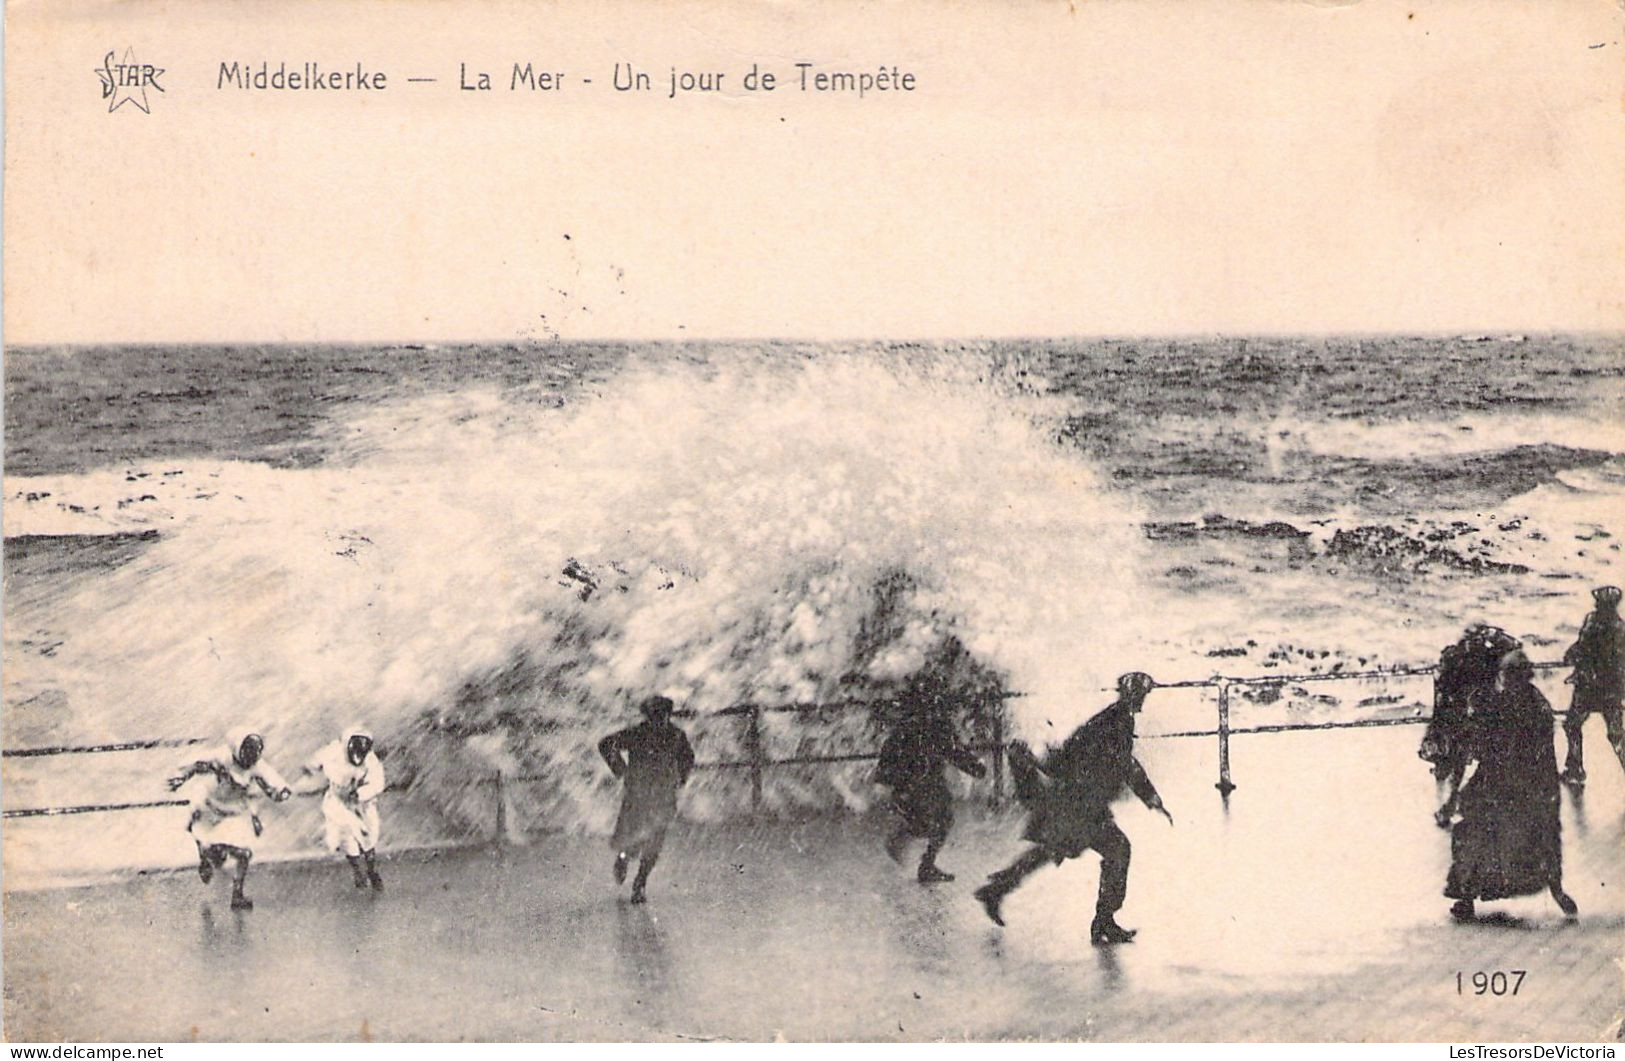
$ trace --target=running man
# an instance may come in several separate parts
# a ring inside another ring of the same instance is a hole
[[[1575,787],[1583,785],[1586,777],[1583,761],[1583,725],[1592,712],[1603,716],[1607,737],[1622,765],[1625,769],[1625,720],[1622,716],[1622,700],[1625,696],[1625,623],[1618,614],[1622,591],[1616,586],[1603,586],[1593,590],[1595,609],[1586,616],[1576,641],[1565,653],[1564,662],[1574,668],[1569,680],[1574,687],[1570,708],[1563,725],[1568,747],[1563,780]]]
[[[987,772],[972,752],[959,742],[946,704],[938,691],[906,695],[901,704],[903,716],[882,746],[875,780],[892,788],[893,806],[899,817],[899,824],[887,841],[885,848],[894,861],[901,862],[907,844],[913,839],[924,839],[927,843],[917,868],[917,882],[925,884],[954,881],[954,876],[937,866],[936,859],[948,836],[954,820],[952,798],[943,769],[949,764],[978,779]]]
[[[684,732],[670,721],[675,704],[665,696],[651,696],[639,706],[644,722],[606,737],[597,748],[614,775],[625,782],[623,802],[611,843],[616,855],[612,871],[617,885],[624,882],[629,859],[640,860],[629,901],[637,905],[646,902],[646,884],[661,852],[668,827],[675,816],[678,790],[686,783],[694,764],[694,752]]]
[[[1091,942],[1098,945],[1130,942],[1136,933],[1117,924],[1114,917],[1125,901],[1131,849],[1129,841],[1112,817],[1110,805],[1126,785],[1150,809],[1174,821],[1133,753],[1134,719],[1155,683],[1148,674],[1133,672],[1118,678],[1118,700],[1079,728],[1041,764],[1024,744],[1012,743],[1010,759],[1016,792],[1032,811],[1023,837],[1034,844],[1010,866],[993,874],[974,894],[993,923],[1003,926],[1000,903],[1026,879],[1048,862],[1058,865],[1091,849],[1100,853],[1102,863],[1096,912],[1091,927]]]

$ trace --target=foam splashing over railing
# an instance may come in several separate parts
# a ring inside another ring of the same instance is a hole
[[[602,828],[613,814],[613,789],[591,750],[592,735],[628,723],[638,697],[663,691],[699,716],[690,727],[702,758],[736,758],[739,727],[706,721],[730,704],[885,699],[928,670],[970,693],[1021,688],[1011,719],[1016,734],[1063,726],[1099,705],[1077,691],[1106,687],[1137,641],[1139,517],[1078,452],[1058,443],[1047,400],[1011,383],[985,355],[863,353],[814,359],[767,350],[637,362],[562,407],[484,389],[395,401],[334,423],[328,462],[299,470],[221,462],[215,492],[131,561],[55,604],[54,619],[73,633],[49,665],[70,706],[64,737],[136,732],[207,732],[246,722],[266,732],[271,761],[294,766],[352,719],[366,719],[393,748],[400,773],[453,823],[484,821],[490,800],[479,784],[494,771],[553,779],[524,789],[518,814],[553,826]],[[845,713],[765,718],[761,736],[775,758],[815,746],[825,755],[871,747],[875,716]],[[768,783],[773,808],[860,802],[852,777],[786,769]],[[720,770],[684,794],[690,817],[726,817],[740,802]]]

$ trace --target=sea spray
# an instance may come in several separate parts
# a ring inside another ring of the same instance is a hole
[[[54,603],[51,623],[71,632],[48,666],[70,704],[62,736],[208,735],[245,721],[266,731],[272,760],[292,767],[353,718],[371,723],[414,804],[471,833],[490,828],[493,775],[504,775],[509,826],[605,827],[613,814],[614,790],[591,745],[631,717],[638,698],[659,691],[679,700],[702,761],[739,760],[746,752],[740,719],[717,713],[736,704],[812,704],[848,699],[881,704],[926,669],[943,669],[968,692],[1021,691],[1010,704],[1014,733],[1047,740],[1097,709],[1140,643],[1140,518],[1075,451],[1055,442],[1054,410],[983,359],[867,353],[817,358],[733,351],[707,358],[643,360],[558,408],[490,389],[389,401],[332,424],[328,462],[301,470],[219,461],[172,530],[130,562]],[[771,758],[872,749],[878,709],[766,716],[761,737]],[[771,808],[864,804],[872,792],[864,766],[769,770],[764,795]],[[683,804],[690,817],[718,818],[744,809],[741,772],[700,772]]]

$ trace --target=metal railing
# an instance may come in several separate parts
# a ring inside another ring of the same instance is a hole
[[[1230,738],[1237,735],[1427,724],[1431,715],[1315,722],[1274,723],[1235,727],[1230,724],[1231,692],[1237,686],[1269,687],[1312,682],[1369,681],[1430,677],[1438,670],[1434,665],[1349,671],[1337,670],[1316,673],[1223,677],[1159,683],[1157,689],[1215,689],[1217,728],[1141,735],[1141,739],[1218,738],[1219,777],[1215,786],[1226,799],[1237,787],[1230,774]],[[828,765],[879,760],[879,751],[772,758],[766,754],[762,736],[762,717],[766,714],[822,714],[855,710],[874,711],[883,701],[849,699],[816,704],[738,705],[705,714],[682,710],[673,713],[679,717],[702,719],[737,717],[743,720],[746,759],[699,761],[694,768],[704,770],[749,769],[752,811],[760,810],[764,799],[764,775],[769,768],[800,765]],[[986,730],[990,739],[968,745],[973,752],[990,755],[991,801],[997,804],[1004,799],[1005,701],[1025,695],[1017,692],[977,699],[968,715],[972,723]],[[107,753],[192,746],[212,742],[206,738],[173,738],[84,745],[67,745],[0,750],[0,757],[14,758]],[[3,810],[3,818],[10,819],[188,806],[188,799],[156,800]],[[506,804],[502,791],[504,784],[546,781],[548,775],[499,773],[480,783],[497,786],[498,828],[500,836]],[[1559,662],[1534,663],[1536,670],[1552,670],[1568,666]]]
[[[1217,729],[1213,731],[1192,731],[1156,735],[1163,738],[1205,736],[1217,736],[1219,752],[1219,777],[1215,786],[1225,798],[1237,788],[1231,777],[1229,745],[1231,735],[1241,733],[1274,733],[1301,730],[1348,729],[1400,725],[1427,724],[1432,716],[1425,715],[1397,718],[1266,725],[1237,728],[1230,726],[1230,689],[1236,686],[1275,686],[1294,683],[1352,680],[1374,680],[1432,676],[1438,671],[1436,664],[1352,671],[1339,670],[1301,675],[1277,675],[1215,678],[1163,684],[1158,688],[1214,688],[1217,693]],[[1536,670],[1551,670],[1567,667],[1565,663],[1553,661],[1532,664]]]

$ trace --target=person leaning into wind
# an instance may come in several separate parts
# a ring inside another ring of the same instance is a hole
[[[1025,880],[1047,863],[1060,864],[1089,850],[1098,851],[1102,861],[1098,900],[1091,930],[1091,943],[1112,944],[1131,941],[1136,933],[1115,923],[1115,914],[1125,902],[1131,846],[1112,816],[1110,804],[1126,786],[1149,808],[1174,821],[1133,753],[1134,719],[1155,683],[1147,673],[1132,672],[1117,679],[1118,700],[1074,731],[1042,764],[1021,742],[1012,742],[1009,757],[1017,796],[1032,810],[1023,836],[1034,845],[974,893],[993,923],[1003,926],[1000,903]]]
[[[1521,647],[1520,642],[1498,627],[1476,621],[1467,627],[1459,639],[1441,652],[1435,674],[1433,712],[1417,754],[1432,765],[1435,777],[1440,781],[1445,794],[1435,814],[1435,824],[1448,829],[1457,806],[1458,795],[1467,765],[1467,742],[1473,704],[1494,687],[1502,656]]]

